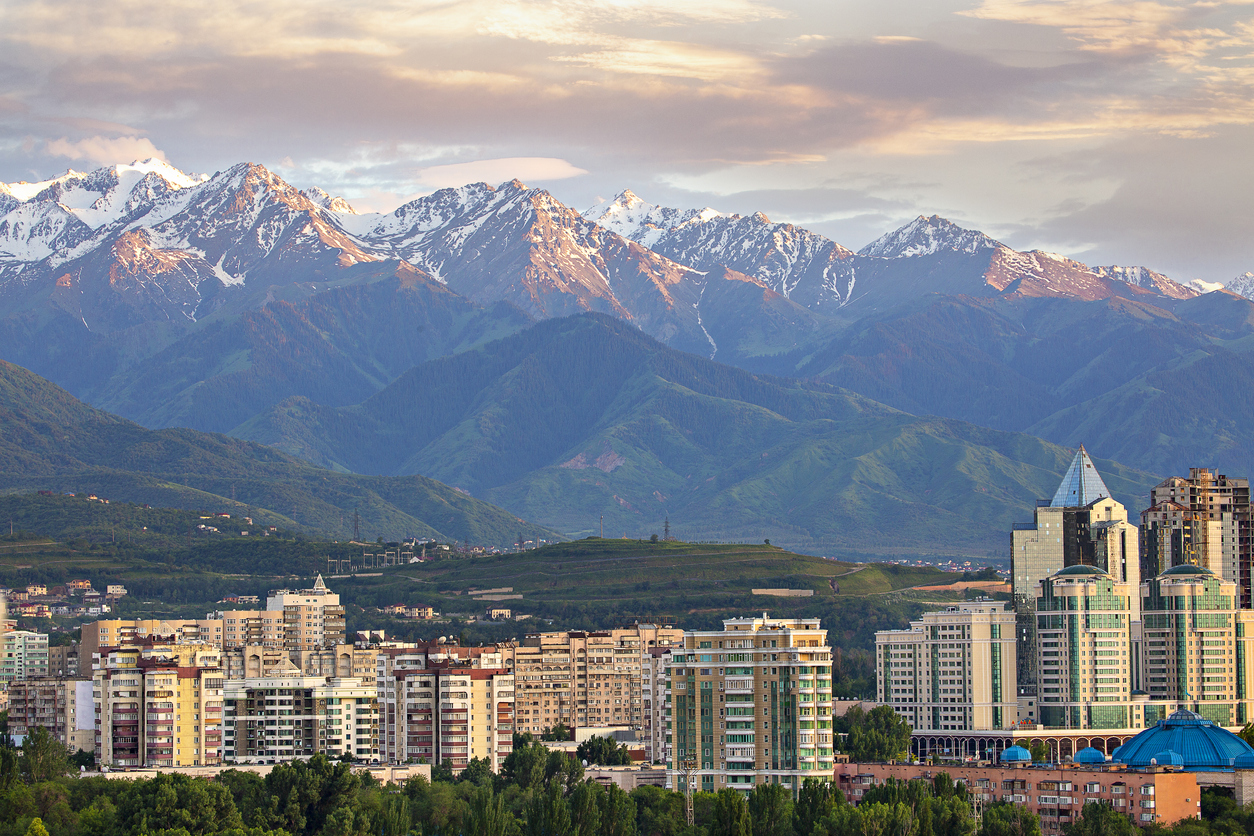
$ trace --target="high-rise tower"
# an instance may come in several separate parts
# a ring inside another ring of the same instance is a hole
[[[1019,645],[1019,687],[1024,694],[1036,694],[1036,604],[1040,581],[1067,567],[1077,565],[1095,566],[1119,582],[1138,590],[1141,576],[1138,527],[1129,522],[1126,508],[1112,497],[1085,448],[1080,446],[1052,499],[1038,501],[1032,524],[1015,524],[1012,534],[1012,573]],[[1134,620],[1139,618],[1139,599],[1134,595],[1131,604]]]
[[[1236,584],[1240,608],[1251,608],[1254,562],[1251,543],[1251,510],[1248,478],[1229,478],[1205,468],[1191,468],[1189,478],[1171,477],[1151,490],[1151,506],[1141,513],[1141,573],[1143,577],[1152,578],[1174,566],[1189,564],[1202,567]]]

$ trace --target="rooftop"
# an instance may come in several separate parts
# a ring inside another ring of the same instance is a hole
[[[1069,467],[1050,504],[1051,507],[1083,507],[1103,497],[1111,497],[1111,493],[1102,480],[1083,445],[1081,445]]]

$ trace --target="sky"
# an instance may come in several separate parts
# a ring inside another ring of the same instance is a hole
[[[1181,280],[1224,281],[1254,268],[1254,2],[1129,0],[353,0],[215,0],[0,0],[0,181],[31,180],[155,155],[188,172],[211,173],[243,160],[264,164],[298,187],[319,186],[364,210],[383,211],[444,186],[521,179],[582,210],[627,188],[652,203],[766,215],[822,232],[854,250],[920,214],[939,214],[1022,249],[1040,248],[1096,264],[1144,265]]]

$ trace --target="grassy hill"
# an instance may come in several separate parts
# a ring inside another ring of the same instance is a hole
[[[407,536],[490,545],[512,544],[520,535],[532,539],[558,539],[558,534],[426,477],[363,477],[320,469],[265,446],[228,437],[184,429],[150,430],[84,404],[60,388],[22,368],[0,360],[0,492],[29,492],[39,489],[87,494],[156,506],[226,511],[308,531],[348,537],[354,510],[361,514],[363,536],[396,539]]]
[[[771,540],[795,549],[825,554],[1001,554],[1012,522],[1029,519],[1036,498],[1052,496],[1073,452],[1021,433],[1001,432],[954,420],[912,416],[830,385],[760,376],[667,348],[631,326],[598,314],[549,321],[480,348],[419,365],[358,406],[335,409],[292,398],[235,431],[318,464],[361,473],[423,473],[575,537],[595,532],[603,515],[606,532],[644,538],[661,532],[664,518],[687,540]],[[1135,508],[1158,478],[1103,460],[1103,476],[1118,498]]]

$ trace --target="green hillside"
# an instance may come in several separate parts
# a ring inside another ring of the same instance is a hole
[[[0,492],[47,490],[87,494],[150,505],[233,512],[304,530],[336,536],[349,536],[353,511],[360,512],[363,536],[395,539],[408,536],[491,545],[513,544],[520,535],[530,539],[556,539],[555,531],[526,523],[501,509],[423,476],[363,477],[320,469],[264,446],[215,434],[179,429],[152,431],[84,404],[51,383],[19,367],[0,362]]]
[[[1030,520],[1035,499],[1052,495],[1073,452],[1027,435],[991,430],[954,420],[912,416],[829,385],[760,376],[666,348],[631,326],[598,314],[542,322],[529,330],[467,352],[420,365],[356,407],[333,409],[293,398],[237,429],[237,433],[323,465],[363,473],[424,473],[575,537],[598,531],[602,515],[606,533],[641,538],[661,532],[665,517],[686,540],[767,540],[795,549],[824,554],[1001,554],[1012,522]],[[1100,461],[1108,486],[1131,507],[1138,507],[1157,477]]]

